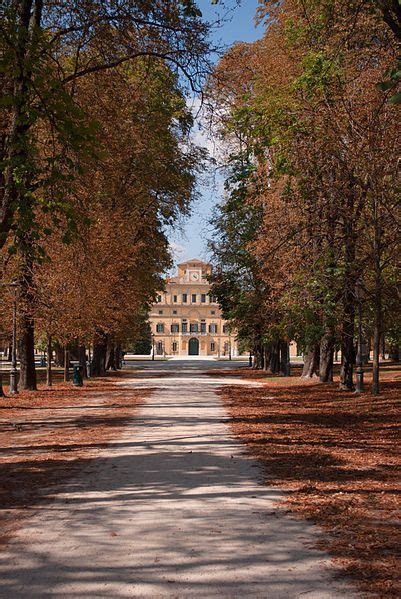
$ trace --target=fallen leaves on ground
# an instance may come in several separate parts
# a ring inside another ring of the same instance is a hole
[[[261,388],[232,386],[221,388],[220,392],[232,417],[231,424],[234,433],[247,443],[252,453],[264,463],[267,483],[279,486],[289,491],[287,499],[292,510],[324,527],[330,533],[324,545],[358,583],[361,589],[377,597],[401,597],[400,572],[400,463],[400,370],[390,369],[383,375],[382,391],[380,397],[373,397],[369,392],[359,395],[339,391],[336,383],[326,385],[285,378],[270,380]],[[248,373],[242,369],[242,374],[248,377]]]
[[[75,387],[70,383],[60,383],[50,388],[40,386],[37,392],[23,391],[18,395],[0,399],[0,523],[2,531],[0,541],[6,541],[24,518],[61,488],[60,484],[90,464],[90,460],[113,439],[117,437],[128,421],[134,416],[138,404],[149,394],[149,390],[135,390],[128,386],[112,384],[117,380],[124,381],[124,372],[113,377],[86,380],[84,387]]]

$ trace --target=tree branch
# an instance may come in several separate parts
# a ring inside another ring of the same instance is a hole
[[[62,84],[66,84],[79,78],[89,74],[113,68],[133,59],[143,56],[148,56],[162,59],[172,63],[180,69],[188,80],[192,91],[196,93],[201,93],[201,90],[196,88],[193,78],[186,68],[176,59],[168,52],[165,53],[148,50],[136,51],[124,56],[118,58],[111,62],[94,65],[83,69],[73,73],[64,78],[61,82]],[[181,52],[175,52],[178,54]]]

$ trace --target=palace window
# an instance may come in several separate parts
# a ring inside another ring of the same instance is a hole
[[[158,312],[160,316],[161,315],[163,314],[163,310],[159,310]]]
[[[183,322],[182,325],[182,333],[187,333],[188,329],[188,327],[187,322]]]
[[[163,353],[163,342],[161,341],[160,340],[157,344],[157,351],[158,355],[164,354]]]
[[[212,333],[217,333],[217,324],[213,324],[215,323],[209,325],[209,332]]]
[[[192,300],[191,298],[192,303],[196,303],[197,299],[197,295],[196,294],[192,294]]]
[[[177,303],[177,295],[174,295],[173,298],[173,302],[176,303]]]
[[[206,324],[205,322],[201,322],[201,331],[202,333],[206,333]]]
[[[162,297],[161,295],[157,295],[156,297],[156,301],[157,303],[161,303],[162,301]]]
[[[156,332],[159,333],[163,333],[164,331],[164,324],[162,323],[158,323],[156,326]]]
[[[178,348],[177,342],[173,342],[172,346],[172,350],[173,352],[177,352],[177,348]]]
[[[210,298],[210,302],[213,303],[217,303],[217,297],[213,295],[211,295]]]
[[[197,333],[198,331],[198,324],[196,323],[191,323],[190,326],[190,332]]]
[[[177,310],[173,310],[173,315],[177,315]]]
[[[183,303],[187,303],[187,300],[188,298],[186,293],[183,293],[182,296],[182,301]]]
[[[228,334],[229,332],[229,326],[227,325],[223,325],[223,334]]]
[[[211,342],[210,347],[211,352],[215,352],[215,342]]]
[[[179,325],[177,324],[171,324],[171,333],[178,333],[179,331]]]
[[[206,303],[206,294],[201,294],[201,303]]]

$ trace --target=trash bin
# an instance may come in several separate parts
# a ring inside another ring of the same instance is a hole
[[[73,370],[73,384],[76,386],[83,386],[83,381],[82,370],[83,370],[82,366],[78,365],[74,365]]]

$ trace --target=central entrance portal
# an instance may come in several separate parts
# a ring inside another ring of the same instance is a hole
[[[191,355],[199,355],[199,340],[195,338],[191,338],[189,342],[189,349],[188,354]]]

